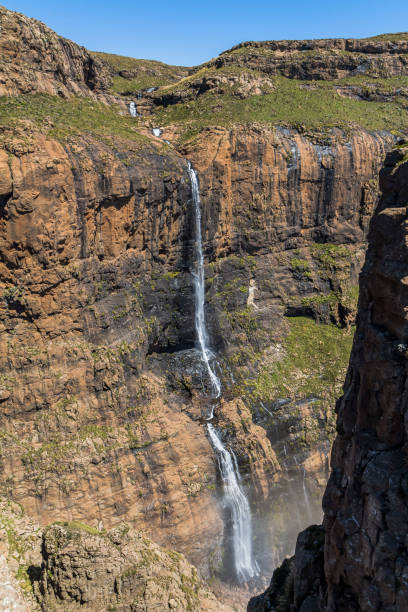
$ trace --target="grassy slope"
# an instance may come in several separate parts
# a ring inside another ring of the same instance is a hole
[[[388,33],[377,35],[376,35],[362,39],[360,40],[379,41],[385,41],[396,42],[402,40],[408,40],[408,32],[402,32],[398,33]]]
[[[113,92],[125,95],[129,95],[148,88],[162,86],[176,81],[188,74],[189,68],[181,66],[172,66],[159,61],[139,59],[101,52],[91,52],[94,56],[108,64],[115,74],[113,78]],[[125,70],[136,74],[133,78],[129,79],[121,77],[118,73]]]
[[[139,120],[126,116],[119,115],[117,108],[83,98],[72,97],[68,100],[64,100],[58,97],[44,94],[28,94],[16,97],[0,97],[0,125],[10,127],[16,124],[22,119],[29,119],[42,129],[51,138],[62,140],[83,133],[89,133],[99,139],[106,140],[113,136],[125,138],[140,144],[150,142],[148,138],[141,135],[138,130]]]
[[[318,324],[305,317],[292,317],[288,319],[290,326],[290,333],[284,342],[285,356],[281,361],[277,361],[266,368],[262,368],[254,384],[253,395],[265,402],[271,397],[289,397],[296,399],[307,396],[324,396],[328,399],[333,400],[339,395],[347,367],[355,329],[343,330],[334,325]]]
[[[270,124],[279,124],[318,129],[336,127],[345,128],[354,124],[369,130],[386,130],[398,133],[408,133],[408,125],[407,98],[402,95],[395,95],[391,101],[371,101],[342,96],[337,92],[337,88],[355,86],[363,92],[372,90],[374,82],[375,90],[383,94],[392,93],[401,88],[408,88],[408,76],[385,79],[376,79],[359,76],[328,82],[320,81],[299,81],[279,76],[272,79],[275,87],[274,91],[263,96],[256,95],[243,99],[230,94],[220,95],[209,93],[200,96],[196,99],[157,110],[157,122],[163,126],[174,123],[182,124],[187,137],[204,126],[211,125],[229,126],[235,123],[248,124],[256,122]]]

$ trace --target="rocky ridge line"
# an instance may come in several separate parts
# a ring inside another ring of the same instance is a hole
[[[20,94],[40,92],[66,97],[72,95],[78,95],[96,98],[99,96],[114,100],[107,92],[112,82],[107,67],[84,48],[58,35],[52,30],[38,21],[0,6],[0,95],[16,96]]]

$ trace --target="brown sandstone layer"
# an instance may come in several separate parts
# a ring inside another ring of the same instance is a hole
[[[2,359],[1,368],[2,490],[44,523],[63,518],[103,522],[107,527],[125,519],[146,530],[158,542],[180,549],[206,573],[219,566],[223,529],[222,513],[216,502],[216,466],[202,419],[210,410],[202,398],[202,376],[194,349],[193,294],[191,279],[193,223],[186,160],[158,143],[140,146],[118,140],[113,148],[85,136],[68,145],[49,140],[28,124],[19,131],[5,133],[2,161],[1,209]],[[203,225],[208,266],[208,326],[223,369],[225,399],[215,411],[225,439],[235,450],[253,502],[267,501],[281,475],[285,439],[293,436],[293,421],[280,431],[255,417],[250,403],[235,400],[241,391],[230,386],[228,371],[238,372],[231,356],[252,345],[269,359],[275,343],[287,333],[283,317],[286,310],[303,313],[302,297],[352,282],[358,273],[367,222],[376,196],[375,173],[391,138],[360,132],[344,144],[335,135],[329,149],[293,132],[233,129],[204,133],[196,148],[185,151],[198,169],[202,191]],[[307,248],[315,239],[350,243],[353,262],[338,273],[324,274],[311,257],[312,278],[300,276],[290,266],[292,248]],[[306,468],[315,484],[317,500],[325,480],[328,438],[324,435],[320,443],[298,453],[293,469],[300,477]],[[339,320],[343,315],[319,305],[307,307],[320,320]],[[293,411],[300,433],[310,405]],[[217,282],[211,285],[211,275],[217,272]]]
[[[367,227],[378,195],[377,176],[381,161],[394,139],[390,134],[360,130],[301,133],[290,129],[259,126],[205,129],[179,153],[155,139],[138,144],[110,137],[101,142],[87,134],[61,142],[50,139],[28,120],[11,127],[1,129],[0,174],[0,426],[1,490],[44,524],[57,519],[77,519],[110,527],[125,519],[163,544],[183,552],[208,576],[221,569],[226,521],[220,503],[221,485],[204,423],[209,412],[208,385],[195,346],[192,276],[194,225],[186,158],[199,171],[206,261],[206,315],[212,346],[216,350],[225,396],[215,408],[215,422],[226,444],[235,451],[248,495],[257,511],[255,524],[256,554],[265,550],[264,527],[271,522],[267,511],[279,488],[291,491],[288,499],[272,512],[284,523],[293,498],[308,484],[314,515],[325,483],[333,420],[324,388],[321,397],[276,396],[264,390],[257,398],[246,384],[259,370],[284,358],[289,315],[303,315],[349,328],[355,316],[355,298],[349,298],[362,264]],[[61,38],[36,21],[0,9],[2,54],[0,93],[11,95],[40,92],[65,96],[76,94],[108,100],[109,71],[85,50]],[[333,243],[335,258],[319,248]],[[295,529],[301,528],[310,517],[306,511]],[[287,541],[284,525],[278,539]]]

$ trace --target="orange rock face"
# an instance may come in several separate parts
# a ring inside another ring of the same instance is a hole
[[[394,139],[362,131],[356,132],[348,139],[340,132],[327,139],[325,145],[299,133],[281,128],[242,128],[207,130],[203,132],[199,141],[186,148],[185,154],[193,161],[200,173],[200,184],[205,206],[205,223],[207,240],[216,242],[217,256],[239,249],[255,254],[272,248],[295,248],[314,241],[356,244],[363,241],[378,193],[374,171]]]
[[[182,551],[207,574],[220,566],[224,524],[219,502],[216,466],[203,419],[208,412],[194,346],[193,297],[191,278],[193,228],[186,160],[158,145],[141,146],[118,141],[113,148],[85,137],[69,144],[49,141],[29,124],[10,134],[0,155],[1,173],[0,253],[1,257],[1,488],[44,524],[63,517],[112,526],[124,519],[146,531],[157,542]],[[208,326],[223,369],[226,398],[216,409],[216,424],[235,451],[250,499],[265,508],[282,476],[282,456],[277,457],[273,445],[283,443],[261,422],[256,425],[245,396],[241,402],[227,383],[231,354],[251,342],[268,352],[272,335],[277,340],[286,334],[283,315],[289,303],[296,309],[303,291],[290,270],[277,264],[286,250],[320,240],[349,243],[356,253],[360,247],[376,195],[374,172],[391,140],[359,132],[344,144],[335,136],[326,150],[303,135],[275,130],[237,129],[204,132],[194,148],[185,152],[199,171],[208,267]],[[216,291],[232,282],[245,286],[245,291],[234,292],[232,310],[253,312],[261,331],[247,335],[243,318],[237,328],[222,312]],[[325,481],[327,444],[300,456],[299,475],[305,467],[316,480],[317,491]],[[218,271],[217,285],[210,285],[212,268]]]

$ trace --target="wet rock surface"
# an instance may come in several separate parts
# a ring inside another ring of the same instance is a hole
[[[311,526],[299,534],[296,545],[295,554],[292,558],[288,558],[275,570],[269,587],[263,594],[252,598],[248,605],[248,612],[281,611],[301,610],[303,612],[317,612],[320,608],[320,597],[324,596],[326,589],[326,584],[324,574],[324,530],[322,526]]]

